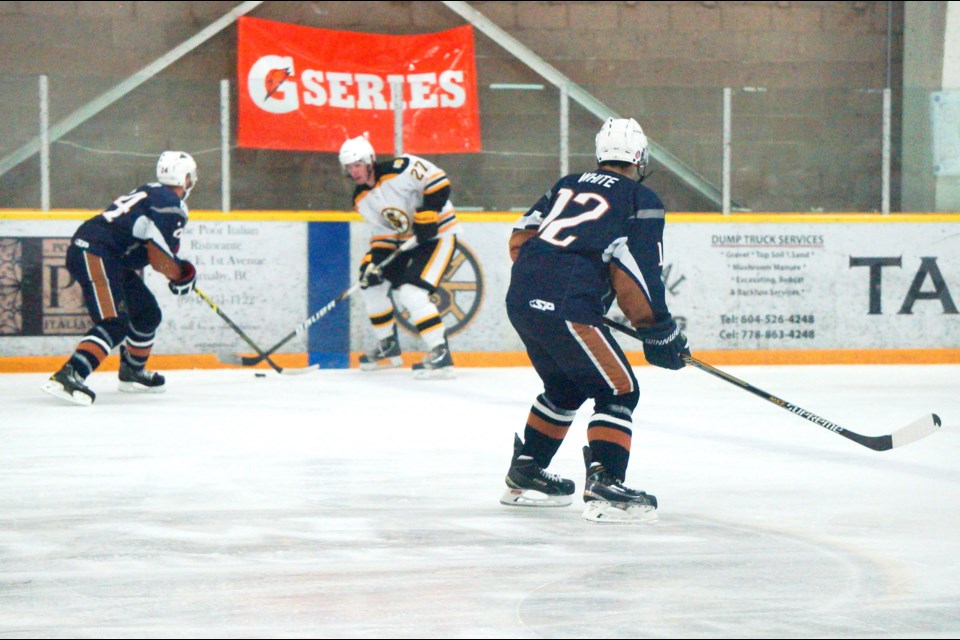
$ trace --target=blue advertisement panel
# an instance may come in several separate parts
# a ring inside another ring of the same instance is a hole
[[[349,262],[350,224],[346,222],[307,223],[308,239],[307,257],[308,283],[308,308],[312,314],[340,296],[350,286],[352,273]],[[349,332],[349,305],[345,303],[339,304],[308,329],[308,352],[310,364],[318,364],[323,368],[347,368],[349,364],[350,337]]]

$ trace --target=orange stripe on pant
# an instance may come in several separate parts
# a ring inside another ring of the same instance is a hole
[[[598,328],[589,325],[571,322],[569,324],[593,358],[596,365],[603,373],[614,391],[615,395],[627,394],[633,391],[633,386],[631,378],[624,366]]]
[[[116,307],[109,284],[102,258],[84,251],[84,257],[88,274],[92,283],[99,312],[102,319],[117,317],[118,313]]]

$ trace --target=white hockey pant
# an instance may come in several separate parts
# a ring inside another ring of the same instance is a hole
[[[403,284],[397,289],[395,294],[400,305],[409,312],[411,321],[415,326],[427,319],[440,315],[437,307],[431,302],[429,294],[426,290],[411,284]],[[378,317],[395,310],[388,294],[391,286],[388,281],[377,285],[361,290],[369,317]],[[421,334],[422,338],[430,350],[444,342],[444,327],[442,323]],[[395,321],[373,327],[375,336],[380,340],[392,336]]]

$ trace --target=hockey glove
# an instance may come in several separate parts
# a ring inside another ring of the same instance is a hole
[[[361,268],[360,287],[363,289],[381,284],[384,280],[382,272],[379,266],[370,262]]]
[[[423,244],[431,240],[437,236],[439,229],[439,215],[437,211],[429,210],[415,212],[414,219],[413,230],[419,244]]]
[[[197,275],[195,267],[188,260],[180,260],[181,274],[180,278],[174,280],[170,280],[168,284],[169,288],[173,294],[180,296],[190,293],[194,288]]]
[[[369,251],[361,261],[359,269],[359,279],[362,290],[372,286],[376,286],[384,282],[384,277],[379,265],[390,252],[381,248],[377,248]]]
[[[681,369],[685,366],[684,355],[690,355],[686,336],[679,329],[672,316],[649,327],[638,328],[637,332],[642,339],[645,358],[649,364],[656,366],[673,370]]]

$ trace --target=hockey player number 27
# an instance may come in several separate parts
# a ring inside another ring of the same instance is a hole
[[[558,191],[556,201],[550,212],[539,226],[538,233],[540,238],[549,243],[562,247],[567,247],[578,238],[574,235],[569,235],[561,240],[556,237],[566,229],[590,221],[600,218],[610,207],[608,201],[598,194],[590,193],[581,193],[573,198],[574,190],[564,188]],[[569,218],[557,219],[572,199],[575,203],[585,206],[592,202],[597,203],[595,208]]]

